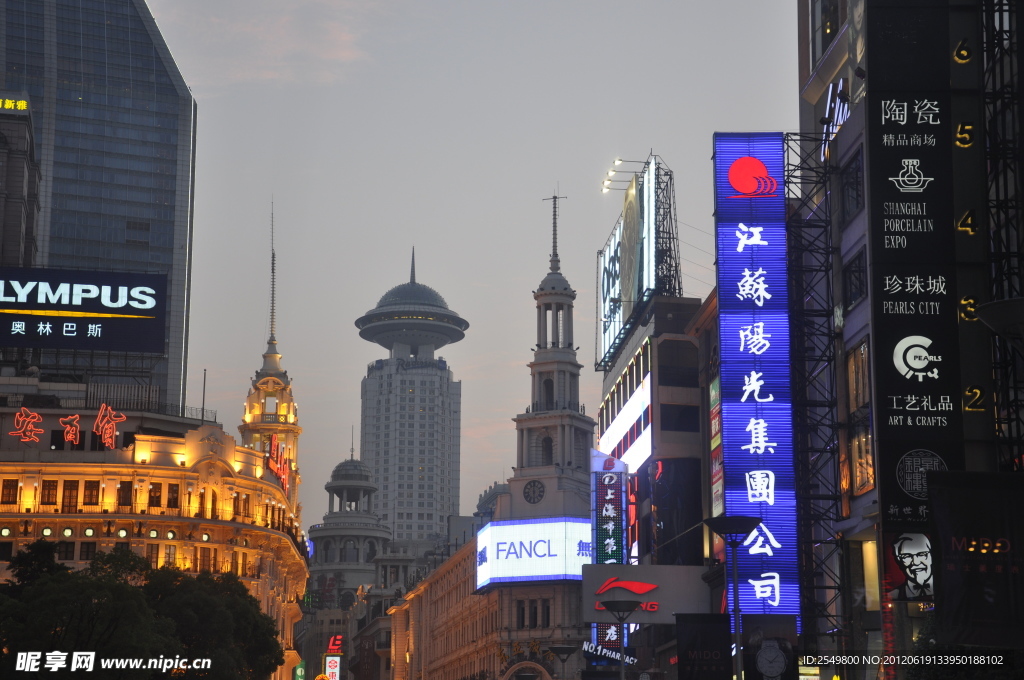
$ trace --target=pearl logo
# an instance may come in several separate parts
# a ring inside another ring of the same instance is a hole
[[[942,361],[942,356],[932,354],[928,352],[933,340],[923,336],[914,335],[906,337],[896,344],[893,354],[894,367],[905,377],[909,379],[916,377],[921,383],[925,377],[937,379],[939,375],[938,368],[933,366],[929,371],[928,366]]]

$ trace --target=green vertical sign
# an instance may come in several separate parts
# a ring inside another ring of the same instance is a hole
[[[306,676],[306,665],[305,660],[301,660],[298,665],[294,667],[293,672],[293,680],[305,680]]]

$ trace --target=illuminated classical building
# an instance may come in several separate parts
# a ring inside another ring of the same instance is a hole
[[[437,291],[416,281],[414,255],[409,281],[387,291],[375,307],[355,322],[361,337],[389,349],[389,357],[370,363],[361,386],[361,455],[380,491],[371,507],[393,531],[394,540],[415,542],[415,552],[425,552],[444,539],[448,517],[459,513],[461,386],[442,357],[435,357],[435,351],[448,344],[460,341],[470,324],[453,312]]]
[[[573,303],[577,294],[560,271],[556,222],[549,271],[534,294],[537,308],[537,343],[531,364],[531,400],[526,412],[516,416],[517,443],[516,466],[507,485],[492,487],[479,497],[478,514],[491,520],[484,529],[414,587],[390,609],[392,680],[463,680],[469,678],[506,680],[519,675],[545,680],[574,677],[582,667],[583,653],[576,653],[564,665],[548,648],[554,644],[580,648],[591,632],[583,622],[580,573],[584,562],[590,562],[590,454],[596,422],[584,413],[578,390],[580,369],[573,343]],[[498,541],[515,544],[528,536],[531,544],[541,544],[553,561],[501,557]]]
[[[307,577],[298,506],[297,446],[300,429],[289,377],[282,367],[273,334],[247,397],[240,442],[201,412],[191,419],[137,410],[115,403],[98,403],[87,384],[46,383],[35,377],[0,377],[0,497],[0,578],[9,576],[6,563],[17,550],[38,539],[57,541],[57,559],[73,568],[83,568],[97,552],[124,547],[146,557],[153,567],[172,565],[186,572],[235,572],[277,626],[286,661],[274,675],[275,680],[289,679],[300,658],[291,639]]]

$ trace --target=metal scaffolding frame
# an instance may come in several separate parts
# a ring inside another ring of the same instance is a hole
[[[982,0],[982,18],[986,155],[988,170],[988,213],[992,275],[992,300],[1003,300],[1024,297],[1024,228],[1021,209],[1024,177],[1021,172],[1021,128],[1019,84],[1022,66],[1018,30],[1021,19],[1015,0]],[[993,370],[1000,469],[1024,473],[1024,355],[1020,346],[1012,343],[1005,337],[995,336],[993,348]]]
[[[796,477],[796,496],[800,552],[802,643],[806,652],[824,648],[821,638],[828,635],[832,641],[846,630],[841,602],[841,543],[833,525],[841,519],[841,495],[839,485],[839,432],[836,371],[838,337],[834,315],[832,223],[829,187],[830,167],[822,159],[822,135],[788,133],[785,137],[786,157],[787,224],[792,342],[794,438]]]

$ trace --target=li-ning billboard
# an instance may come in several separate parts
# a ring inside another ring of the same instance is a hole
[[[598,356],[601,363],[608,363],[618,346],[617,340],[627,325],[635,309],[654,295],[657,287],[656,246],[656,187],[659,165],[652,157],[640,175],[634,175],[626,191],[623,211],[603,249],[598,254]]]
[[[166,275],[72,270],[0,268],[0,346],[64,349],[141,352],[162,354],[165,350]]]
[[[549,580],[582,580],[582,564],[590,562],[591,523],[588,518],[557,517],[549,518],[493,521],[483,527],[477,534],[477,589],[497,583]]]
[[[721,428],[725,515],[759,516],[763,522],[740,545],[738,560],[740,607],[744,613],[799,614],[797,529],[794,481],[792,412],[784,183],[784,140],[781,133],[717,133],[714,138],[717,279],[719,307]],[[725,571],[731,580],[731,567]]]

